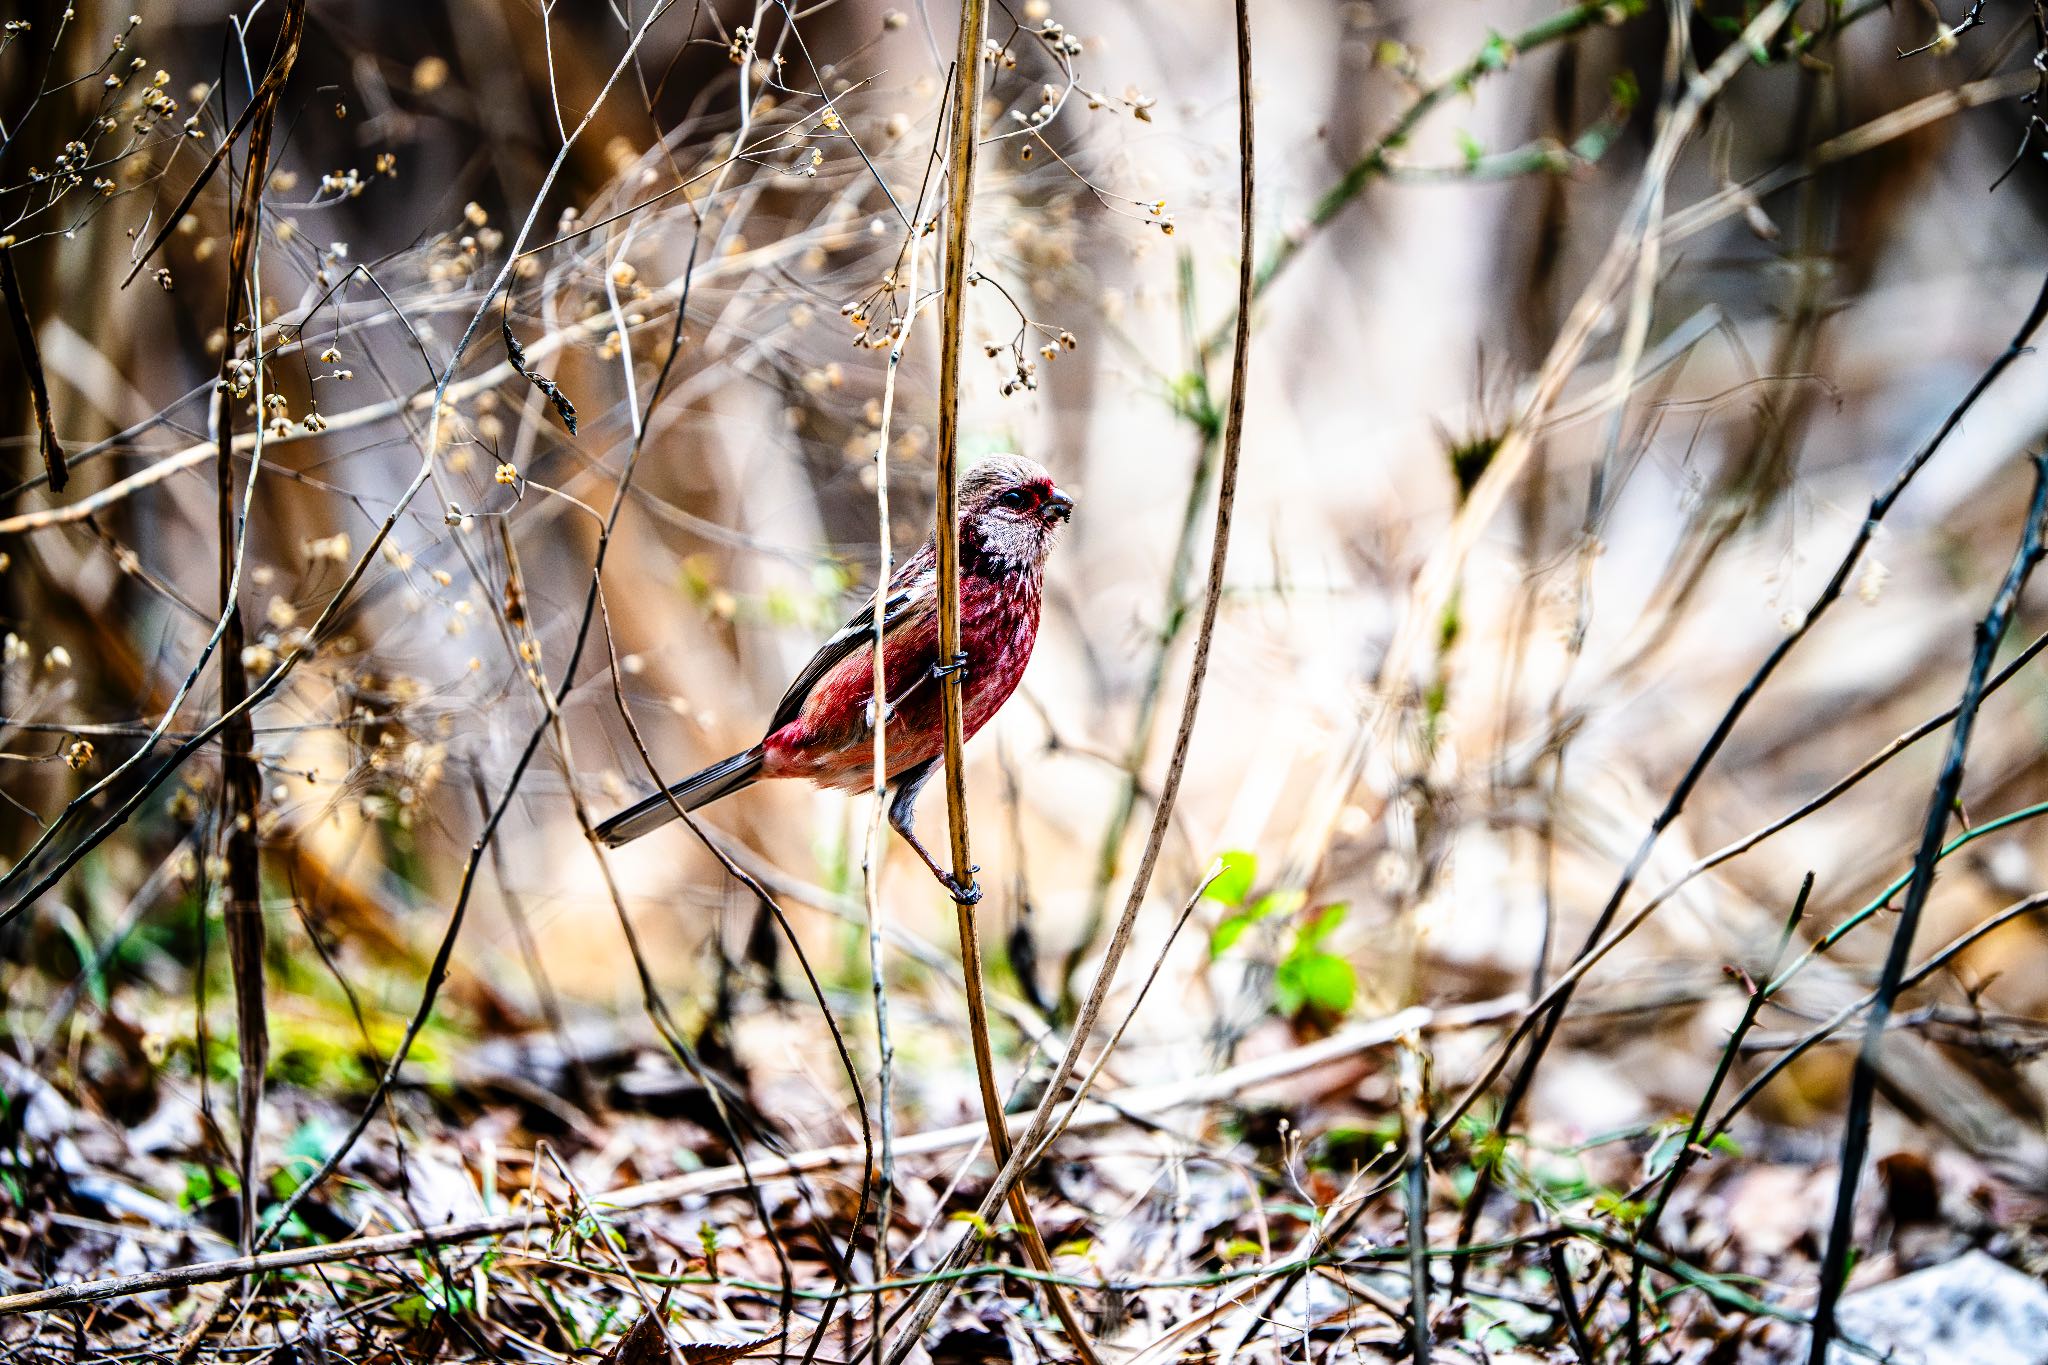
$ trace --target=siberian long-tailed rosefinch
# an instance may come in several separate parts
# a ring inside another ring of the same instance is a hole
[[[962,476],[959,489],[960,617],[964,659],[964,732],[972,737],[1013,693],[1031,656],[1039,623],[1044,566],[1059,524],[1068,520],[1074,504],[1041,466],[1018,455],[998,455],[975,463]],[[758,744],[681,780],[608,820],[596,832],[614,847],[669,823],[680,809],[693,810],[764,779],[806,778],[821,786],[856,789],[872,785],[873,762],[874,601],[825,643],[791,684]],[[930,540],[895,572],[881,598],[883,615],[887,776],[894,790],[889,822],[951,891],[971,900],[979,891],[958,885],[916,839],[912,825],[918,791],[937,766],[943,750],[935,544]]]

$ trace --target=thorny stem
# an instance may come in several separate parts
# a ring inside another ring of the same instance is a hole
[[[1734,1120],[1783,1071],[1813,1047],[1831,1038],[1851,1019],[1871,1003],[1875,995],[1867,995],[1849,1003],[1790,1045],[1771,1063],[1750,1080],[1703,1135],[1702,1143],[1709,1146],[1731,1126]],[[2041,893],[2020,900],[1956,938],[1906,977],[1901,989],[1911,989],[1947,965],[1965,949],[2008,923],[2048,907],[2048,893]],[[1632,1199],[1644,1197],[1656,1182],[1650,1179],[1629,1194]],[[1766,985],[1761,991],[1767,1001],[1775,997],[1775,992]]]

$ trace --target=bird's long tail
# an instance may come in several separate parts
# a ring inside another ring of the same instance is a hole
[[[595,832],[609,846],[616,847],[636,839],[675,820],[678,806],[689,812],[751,785],[760,775],[764,757],[763,749],[758,746],[712,765],[673,784],[663,793],[656,793],[602,823]]]

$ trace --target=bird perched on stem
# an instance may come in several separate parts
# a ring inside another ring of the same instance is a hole
[[[884,717],[887,777],[894,790],[888,821],[948,890],[967,902],[980,898],[978,887],[961,887],[918,841],[913,830],[914,807],[921,787],[938,767],[945,746],[938,679],[953,668],[963,668],[964,734],[971,739],[1015,691],[1032,652],[1039,624],[1044,568],[1059,526],[1067,521],[1075,504],[1040,465],[1019,455],[985,457],[965,470],[959,488],[961,656],[949,662],[938,659],[938,601],[935,542],[930,539],[900,566],[878,598],[883,621],[885,701],[878,709],[873,694],[876,599],[825,642],[785,692],[760,743],[683,779],[602,823],[596,834],[614,848],[763,779],[804,778],[827,788],[862,789],[873,783],[873,728],[878,712]]]

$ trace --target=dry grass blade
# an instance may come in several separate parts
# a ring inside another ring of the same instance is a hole
[[[10,241],[0,241],[0,302],[5,305],[28,387],[37,428],[39,444],[49,486],[54,491],[62,491],[68,480],[66,457],[55,433],[46,376],[40,350],[13,259],[14,244]]]
[[[502,323],[502,332],[509,363],[517,373],[545,396],[571,436],[577,432],[577,412],[573,404],[555,381],[539,373],[529,362],[508,318]]]

